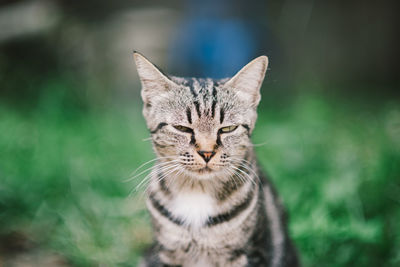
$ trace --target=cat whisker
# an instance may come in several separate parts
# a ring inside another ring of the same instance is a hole
[[[253,166],[251,166],[255,164],[249,161],[244,159],[241,159],[233,157],[229,159],[231,160],[230,161],[237,164],[241,166],[247,170],[251,172],[258,178],[259,178],[257,173],[253,170]]]
[[[236,172],[233,168],[225,168],[227,169],[223,169],[227,171],[230,176],[232,176],[235,183],[236,185],[236,179],[238,179],[242,182],[245,182],[246,180],[241,174]]]
[[[237,164],[241,165],[241,164],[246,166],[251,169],[254,164],[253,162],[247,161],[249,160],[238,158],[232,157],[228,160],[230,161]]]
[[[240,181],[243,182],[244,182],[243,177],[240,176],[236,174],[233,170],[229,169],[225,169],[232,178],[233,176],[233,182],[234,182],[236,187],[238,187],[238,185],[236,181],[236,177],[239,178]]]
[[[221,164],[215,163],[211,166],[216,166],[223,167],[230,166],[227,164],[222,164],[224,163]]]
[[[233,158],[233,160],[237,160],[235,161],[241,165],[241,166],[245,168],[251,172],[258,178],[259,178],[257,173],[256,173],[252,167],[252,165],[253,165],[255,164],[247,160],[243,159],[237,159]]]
[[[253,169],[254,168],[250,168],[252,167],[248,165],[243,163],[239,163],[239,167],[240,166],[246,170],[252,173],[257,180],[260,181],[261,181],[261,180],[258,175]]]
[[[241,172],[239,173],[243,174],[244,177],[248,179],[247,180],[251,181],[254,185],[258,185],[256,183],[249,174],[239,168],[232,165],[231,167],[235,170]]]
[[[169,156],[165,156],[167,157],[158,157],[154,159],[150,160],[146,162],[145,162],[135,169],[130,175],[131,178],[136,173],[140,170],[140,169],[146,165],[147,165],[155,161],[163,159],[173,159],[173,157]]]
[[[178,165],[174,165],[173,168],[169,169],[165,172],[163,171],[161,175],[161,177],[157,177],[157,182],[161,182],[160,181],[165,179],[168,175],[178,170],[178,168],[179,170]]]
[[[147,175],[146,176],[138,186],[139,186],[144,183],[143,182],[147,180],[149,181],[152,176],[153,178],[153,175],[157,175],[155,176],[158,177],[157,174],[158,173],[165,173],[163,172],[168,171],[176,167],[177,166],[175,163],[174,165],[168,166],[163,166],[160,168],[153,170]]]
[[[166,188],[169,189],[172,183],[178,178],[175,177],[179,177],[183,172],[183,169],[179,167],[176,169],[178,170],[177,174],[173,176],[169,183],[166,184]]]
[[[264,141],[264,142],[256,144],[248,144],[245,146],[250,147],[258,147],[262,146],[269,145],[269,142],[268,141]]]
[[[251,178],[247,176],[242,174],[239,172],[237,172],[233,170],[234,175],[240,179],[242,183],[244,183],[250,180],[252,180]]]
[[[168,171],[177,167],[177,165],[175,164],[171,166],[164,166],[159,169],[155,170],[153,170],[147,175],[145,177],[131,192],[130,194],[132,194],[134,192],[138,192],[144,185],[148,185],[148,182],[150,182],[150,178],[154,176],[152,175],[156,175],[155,171],[160,172]],[[145,192],[147,192],[148,187],[147,186]]]
[[[151,166],[153,167],[147,169],[146,171],[150,170],[150,171],[142,180],[136,187],[138,187],[150,177],[153,175],[155,170],[164,170],[171,167],[169,164],[156,164],[155,166]]]
[[[171,166],[168,168],[163,169],[161,175],[157,175],[156,180],[156,182],[159,182],[163,180],[170,174],[176,171],[178,167],[178,165],[174,164],[176,165]],[[147,195],[149,188],[149,187],[146,187],[145,192]],[[156,170],[159,172],[161,172],[161,170]]]
[[[173,163],[177,162],[179,160],[173,160],[171,161],[163,162],[156,164],[153,166],[148,168],[133,176],[125,180],[124,182],[128,182],[133,180],[143,174],[147,172],[148,171],[150,171],[159,167],[162,167],[170,164]]]

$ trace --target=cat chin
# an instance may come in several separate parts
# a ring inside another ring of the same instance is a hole
[[[224,172],[221,170],[214,170],[208,167],[204,167],[206,168],[203,168],[195,170],[185,170],[186,175],[193,179],[200,180],[210,180],[215,179],[224,175]]]

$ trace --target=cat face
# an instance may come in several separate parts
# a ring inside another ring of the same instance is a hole
[[[179,165],[181,172],[201,179],[205,179],[216,174],[229,172],[228,165],[244,159],[251,145],[250,136],[256,120],[256,108],[260,99],[259,89],[264,77],[268,62],[265,56],[259,57],[248,64],[232,78],[221,80],[169,77],[164,74],[140,54],[135,53],[135,58],[142,85],[142,98],[144,102],[143,113],[152,136],[153,146],[156,153],[162,161],[174,162]]]

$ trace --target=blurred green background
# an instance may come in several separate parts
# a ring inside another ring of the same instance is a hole
[[[151,242],[151,231],[142,193],[133,190],[143,177],[125,182],[136,168],[154,157],[141,113],[140,86],[132,57],[132,49],[138,50],[167,71],[185,69],[177,63],[180,54],[172,49],[179,35],[178,30],[188,19],[194,1],[79,1],[40,1],[9,0],[0,2],[0,266],[135,266],[142,252]],[[265,54],[270,57],[270,65],[262,91],[263,98],[259,110],[259,117],[253,139],[259,159],[277,187],[290,215],[290,231],[296,244],[304,266],[400,266],[400,109],[398,69],[398,36],[396,30],[395,2],[359,1],[270,1],[247,1],[249,9],[241,9],[240,1],[234,1],[227,13],[219,16],[248,20],[258,24],[262,34],[249,57]]]

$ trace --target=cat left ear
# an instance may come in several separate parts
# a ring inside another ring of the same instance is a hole
[[[165,75],[158,68],[142,55],[137,52],[133,53],[139,76],[142,86],[141,94],[143,102],[147,104],[151,103],[152,99],[167,91],[174,86],[177,85],[172,81]]]
[[[253,107],[257,106],[261,98],[260,92],[260,88],[264,79],[268,64],[268,58],[265,56],[260,56],[249,63],[241,69],[238,73],[225,83],[224,87],[228,88],[230,90],[234,90],[239,98],[243,100]]]

